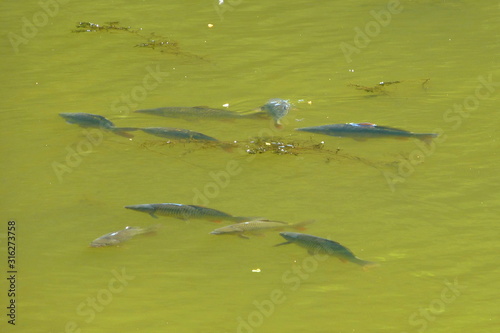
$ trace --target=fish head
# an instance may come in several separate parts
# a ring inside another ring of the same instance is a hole
[[[79,112],[74,113],[59,113],[60,116],[65,119],[68,123],[72,124],[76,124],[82,127],[100,127],[110,129],[114,127],[114,124],[109,120],[104,117],[99,115]]]
[[[290,242],[294,242],[297,241],[302,234],[294,232],[280,232],[280,235],[288,241]]]
[[[231,225],[223,227],[216,229],[209,233],[212,234],[217,235],[228,234],[232,234],[239,233],[243,232],[243,230],[234,225]]]
[[[120,241],[112,237],[106,236],[98,238],[91,242],[90,247],[101,247],[112,246],[116,245],[120,243]]]
[[[125,206],[126,209],[130,209],[142,212],[149,213],[149,214],[154,213],[155,209],[151,204],[140,204],[138,205],[133,205]]]
[[[261,107],[261,110],[266,112],[276,121],[282,118],[286,115],[287,115],[289,110],[291,106],[288,100],[285,100],[277,98],[274,98],[269,100],[266,104]]]

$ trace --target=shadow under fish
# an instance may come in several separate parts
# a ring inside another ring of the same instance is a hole
[[[67,123],[79,125],[80,127],[87,128],[100,128],[111,132],[118,135],[129,138],[135,137],[133,135],[127,132],[131,131],[135,131],[139,129],[134,127],[116,127],[114,123],[102,116],[94,114],[84,113],[76,112],[78,113],[59,113],[60,116],[65,119]]]
[[[295,130],[301,131],[339,137],[349,137],[359,141],[363,141],[370,138],[394,138],[401,139],[416,138],[423,141],[428,144],[432,143],[432,139],[437,137],[438,133],[416,133],[391,127],[381,126],[370,123],[347,123],[343,124],[336,124],[298,128]]]

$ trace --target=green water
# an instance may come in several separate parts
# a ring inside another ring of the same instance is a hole
[[[498,137],[500,26],[498,1],[401,1],[398,7],[387,1],[232,1],[219,6],[217,1],[152,1],[67,1],[51,8],[51,16],[45,15],[37,1],[1,2],[1,49],[2,199],[0,239],[2,332],[482,332],[495,332],[499,328],[497,282],[500,276],[498,265]],[[295,245],[272,247],[283,240],[276,231],[248,239],[209,235],[210,231],[222,225],[200,220],[185,222],[164,217],[158,219],[122,208],[126,205],[158,202],[198,203],[236,215],[263,217],[292,223],[315,219],[305,232],[338,241],[363,259],[382,263],[380,267],[366,271],[333,258],[320,262]],[[266,153],[249,156],[241,146],[230,151],[196,144],[163,144],[157,138],[138,132],[132,140],[99,130],[92,144],[77,126],[64,123],[59,112],[84,112],[104,115],[120,126],[166,126],[188,128],[227,141],[270,135],[309,147],[324,141],[323,150],[305,149],[296,155]],[[132,110],[155,107],[204,105],[246,112],[278,96],[295,104],[280,132],[268,120],[214,121],[190,121],[134,114]],[[428,147],[417,142],[384,139],[361,141],[294,132],[292,128],[345,122],[369,122],[420,132],[440,131],[441,137]],[[87,246],[94,238],[130,225],[144,227],[160,223],[163,227],[154,235],[139,236],[118,247],[94,249]],[[7,228],[9,220],[16,221],[16,325],[8,324],[8,304]],[[99,23],[119,21],[119,25],[141,30],[139,34],[122,31],[71,33],[79,21]],[[146,42],[151,33],[179,44],[179,49],[145,48],[134,46]],[[355,89],[352,85],[369,86],[400,80],[377,94]],[[36,19],[36,31],[24,26]],[[378,24],[371,12],[383,13]]]

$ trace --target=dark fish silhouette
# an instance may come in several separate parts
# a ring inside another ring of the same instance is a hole
[[[133,137],[133,135],[125,132],[131,131],[135,131],[140,128],[122,127],[117,127],[109,120],[102,116],[93,114],[76,112],[78,113],[59,113],[60,116],[65,119],[67,123],[79,125],[80,127],[89,128],[99,128],[107,130],[112,132],[118,135],[123,136],[129,138]]]
[[[299,128],[295,129],[298,131],[302,131],[340,137],[349,137],[358,140],[364,140],[370,138],[381,138],[388,137],[404,139],[409,138],[416,138],[428,143],[430,143],[432,139],[439,135],[435,133],[415,133],[395,128],[380,126],[370,123],[348,123],[344,124],[335,124],[309,127]]]
[[[257,112],[245,114],[246,113],[239,113],[227,110],[211,108],[203,106],[198,106],[194,107],[164,107],[158,108],[137,110],[133,112],[142,113],[173,118],[178,118],[195,120],[202,119],[217,119],[221,120],[228,119],[243,119],[247,118],[254,119],[262,118],[267,115],[263,112]]]
[[[148,128],[142,128],[142,132],[143,131],[149,134],[155,135],[161,137],[172,139],[184,139],[188,140],[209,141],[219,141],[214,138],[198,132],[193,131],[186,129],[173,128],[167,127],[150,127]]]
[[[293,232],[281,232],[280,235],[288,241],[286,242],[275,245],[276,246],[284,245],[294,243],[307,249],[309,254],[313,255],[316,254],[327,254],[336,257],[344,262],[351,262],[363,266],[363,267],[378,266],[378,264],[373,262],[363,260],[355,256],[349,249],[334,241],[311,235]]]
[[[144,204],[125,206],[125,208],[147,213],[156,219],[158,215],[172,217],[184,220],[195,219],[203,219],[215,222],[219,222],[225,220],[236,222],[247,221],[252,218],[244,217],[236,217],[218,210],[203,207],[194,205],[187,205],[175,203],[161,203],[157,204]]]

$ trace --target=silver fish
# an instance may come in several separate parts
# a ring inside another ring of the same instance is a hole
[[[285,100],[277,98],[274,98],[269,100],[266,104],[261,107],[261,110],[266,112],[274,121],[275,127],[279,128],[283,127],[280,120],[287,115],[291,105],[288,100]]]
[[[134,227],[128,226],[124,229],[106,234],[98,238],[91,242],[90,247],[99,247],[114,246],[118,245],[123,242],[127,241],[133,237],[137,235],[155,232],[160,226],[154,226],[146,228]]]
[[[220,235],[238,235],[239,237],[248,239],[247,233],[256,235],[260,234],[260,231],[276,230],[291,229],[305,229],[304,226],[312,223],[315,221],[305,221],[300,223],[294,224],[290,224],[286,222],[279,221],[261,220],[255,220],[251,221],[243,222],[225,226],[214,230],[209,234]]]

